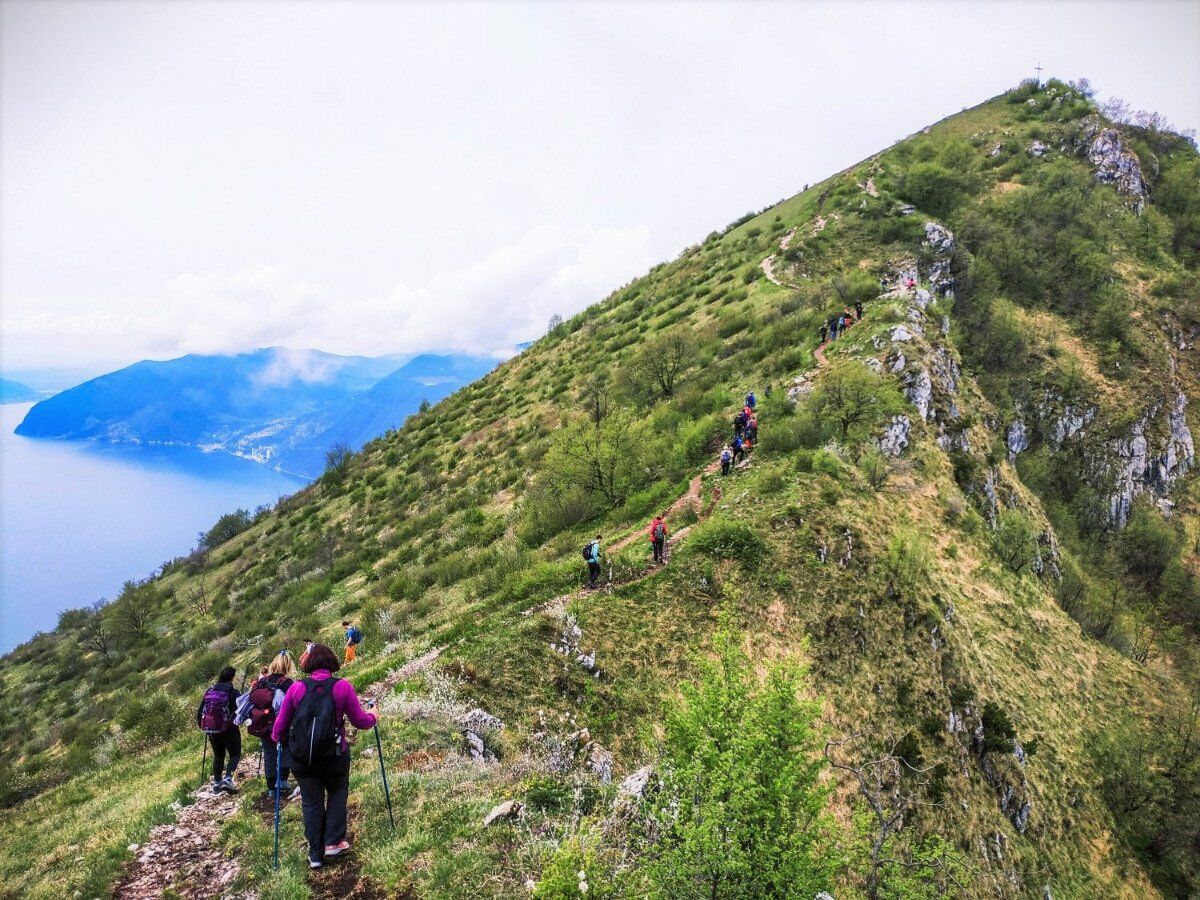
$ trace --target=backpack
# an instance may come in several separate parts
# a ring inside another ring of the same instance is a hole
[[[732,459],[732,455],[728,449],[727,449],[722,452],[721,457],[721,462],[728,462]]]
[[[207,690],[202,699],[199,728],[207,734],[217,734],[222,733],[229,729],[231,722],[228,709],[229,697],[228,692],[214,687]]]
[[[663,523],[659,522],[653,526],[652,534],[655,540],[662,540],[665,536],[665,527]]]
[[[318,765],[331,758],[340,755],[341,749],[332,691],[335,684],[341,679],[330,678],[320,682],[310,678],[304,678],[305,694],[293,712],[287,734],[288,752],[293,762],[302,766]]]
[[[261,738],[269,738],[277,713],[282,701],[283,692],[278,685],[271,683],[267,678],[261,678],[254,685],[248,695],[249,699],[248,724],[247,730],[250,735]]]
[[[362,642],[362,634],[357,626],[351,626],[347,633],[347,638],[351,644],[356,645]]]
[[[590,563],[592,560],[592,552],[591,554],[592,543],[590,542],[582,547],[582,553],[584,560]]]

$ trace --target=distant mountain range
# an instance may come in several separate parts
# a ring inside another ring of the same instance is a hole
[[[43,396],[40,392],[21,382],[0,378],[0,404],[7,403],[18,403],[36,401]]]
[[[355,448],[401,423],[426,399],[433,403],[491,370],[498,361],[492,358],[455,355],[420,355],[401,364],[402,357],[348,357],[311,350],[269,348],[238,355],[190,355],[164,362],[144,361],[86,382],[34,405],[16,431],[21,435],[46,438],[95,440],[116,443],[179,445],[229,453],[310,479],[321,473],[328,448],[339,442]]]

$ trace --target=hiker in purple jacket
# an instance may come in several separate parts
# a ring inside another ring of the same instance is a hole
[[[377,716],[364,710],[351,683],[331,675],[340,668],[337,656],[328,646],[318,643],[312,647],[302,668],[309,676],[287,690],[272,729],[272,741],[285,743],[285,758],[300,788],[310,869],[320,868],[326,858],[337,856],[351,849],[346,837],[346,816],[350,763],[349,744],[345,732],[345,719],[358,729],[370,729],[377,723]],[[293,724],[306,736],[288,732]],[[329,737],[327,745],[319,737],[324,734]]]

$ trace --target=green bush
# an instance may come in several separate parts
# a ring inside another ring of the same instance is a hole
[[[737,560],[748,566],[758,565],[767,553],[766,545],[752,527],[744,522],[722,518],[714,518],[697,528],[688,542],[688,546],[698,552],[718,558]]]
[[[704,665],[698,686],[684,685],[682,701],[667,711],[661,789],[653,795],[649,832],[656,838],[646,870],[657,895],[674,898],[711,898],[811,897],[832,883],[841,864],[826,806],[830,787],[822,781],[823,760],[818,756],[817,703],[800,700],[804,686],[802,672],[791,666],[775,665],[763,680],[755,674],[756,666],[739,648],[732,635],[719,634],[716,643],[718,659]]]

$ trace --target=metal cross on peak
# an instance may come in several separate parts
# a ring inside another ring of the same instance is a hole
[[[1041,72],[1043,71],[1043,67],[1040,64],[1040,59],[1038,63],[1035,67],[1035,71],[1037,72],[1037,80],[1039,87],[1041,83]]]

